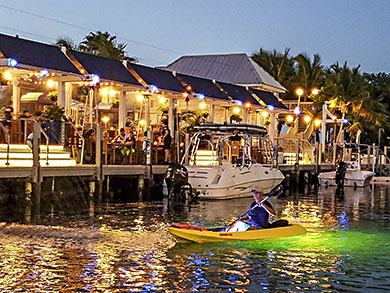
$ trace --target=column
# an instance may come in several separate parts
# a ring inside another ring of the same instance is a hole
[[[174,111],[175,99],[173,97],[169,97],[169,101],[168,116],[168,127],[170,130],[172,135],[173,133],[174,135]]]
[[[270,138],[273,144],[275,144],[275,140],[276,126],[277,128],[276,121],[276,116],[274,112],[271,112],[270,115],[270,119],[269,132]]]
[[[245,109],[243,109],[242,112],[242,122],[245,124],[249,123],[248,122],[248,114],[249,110]]]
[[[118,123],[119,129],[125,127],[126,113],[126,91],[121,91],[120,93],[119,100],[118,119]]]
[[[66,97],[65,82],[61,81],[59,81],[58,84],[58,98],[57,102],[58,106],[63,107],[65,107],[66,103]]]
[[[90,88],[89,93],[89,105],[85,105],[89,107],[89,118],[88,123],[89,121],[89,127],[92,128],[93,122],[93,106],[95,89],[94,88]],[[85,120],[84,123],[85,125]]]
[[[65,110],[65,116],[70,117],[71,115],[71,110],[72,92],[72,87],[73,89],[72,83],[68,82],[69,83],[65,83],[65,104],[64,102]],[[78,120],[78,117],[77,118]]]
[[[12,106],[14,111],[13,113],[15,114],[20,113],[20,105],[21,93],[20,84],[19,80],[15,79],[13,81],[12,101]]]
[[[322,153],[324,154],[325,153],[326,137],[326,107],[325,103],[322,107],[322,117],[321,134]]]
[[[210,108],[209,120],[211,123],[215,122],[215,106],[216,105],[212,104],[211,103]]]

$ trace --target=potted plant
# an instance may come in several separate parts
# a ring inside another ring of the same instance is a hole
[[[64,108],[57,105],[51,105],[43,112],[42,117],[46,120],[45,124],[46,132],[49,138],[49,143],[59,144],[60,140],[61,126],[61,121],[64,114]]]

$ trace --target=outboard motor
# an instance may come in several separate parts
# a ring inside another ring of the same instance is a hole
[[[344,184],[345,177],[348,165],[346,162],[340,161],[337,166],[336,169],[336,175],[335,177],[338,190],[339,188],[343,188]]]
[[[167,189],[168,200],[185,200],[187,196],[192,196],[192,188],[188,180],[188,171],[186,167],[182,165],[175,163],[170,163],[167,169],[165,178],[165,182]]]

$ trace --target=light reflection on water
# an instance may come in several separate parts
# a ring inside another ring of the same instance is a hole
[[[39,292],[56,291],[106,291],[110,292],[133,291],[163,291],[168,292],[204,290],[217,291],[257,292],[261,290],[282,290],[345,291],[390,290],[390,235],[390,203],[387,185],[355,190],[346,188],[343,197],[335,196],[335,189],[322,189],[310,195],[294,195],[272,201],[280,217],[305,226],[308,231],[307,235],[263,241],[233,242],[210,244],[202,244],[181,242],[171,249],[174,239],[167,232],[167,222],[179,222],[209,226],[227,223],[244,212],[251,202],[251,198],[227,200],[168,206],[166,202],[159,202],[128,204],[106,204],[92,212],[93,218],[88,218],[92,208],[82,205],[78,211],[54,211],[54,215],[41,215],[43,222],[50,222],[64,227],[51,228],[42,226],[0,225],[0,292],[29,291]]]

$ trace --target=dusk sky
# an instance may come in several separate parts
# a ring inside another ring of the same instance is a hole
[[[183,0],[171,1],[167,0],[141,1],[120,0],[110,1],[76,1],[72,0],[62,1],[37,0],[33,1],[11,0],[0,0],[0,32],[46,43],[52,43],[60,37],[71,37],[77,44],[91,31],[106,31],[117,36],[119,42],[127,43],[127,55],[137,57],[140,64],[152,66],[166,65],[183,55],[191,55],[246,52],[249,56],[261,48],[283,52],[285,48],[291,48],[292,56],[304,52],[311,57],[315,54],[321,55],[323,65],[329,66],[335,62],[344,63],[346,60],[351,68],[361,64],[361,72],[390,72],[390,0],[329,0],[325,1],[305,0],[251,0],[245,1],[221,0],[207,1],[203,0],[191,1]]]

